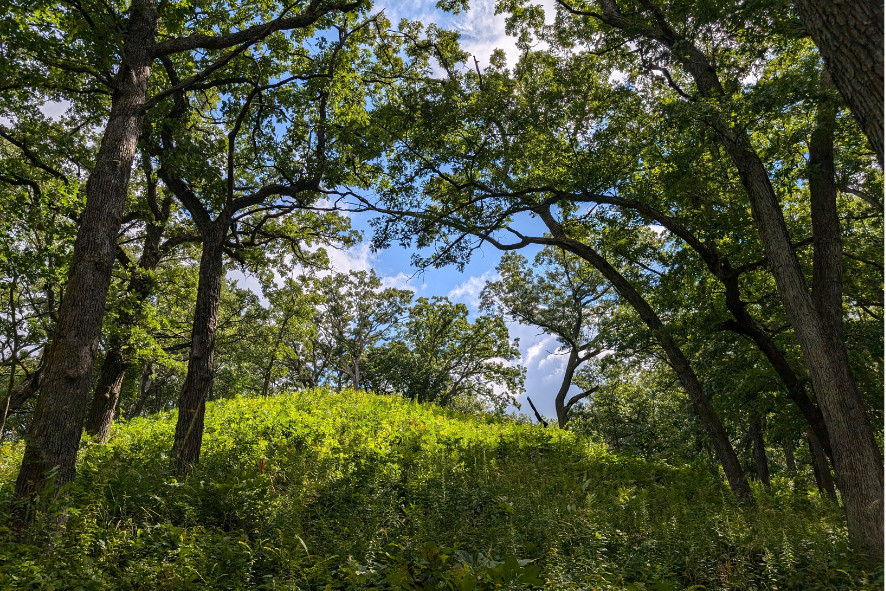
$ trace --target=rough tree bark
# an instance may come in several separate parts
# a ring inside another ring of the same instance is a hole
[[[804,27],[813,39],[836,86],[852,112],[861,129],[868,139],[882,168],[884,161],[883,129],[884,125],[883,105],[884,101],[884,37],[883,28],[884,16],[882,0],[797,0],[796,4],[799,10]]]
[[[568,237],[548,209],[541,208],[537,211],[558,245],[584,259],[599,271],[638,314],[662,348],[688,395],[696,415],[709,435],[717,457],[723,468],[730,486],[737,496],[749,502],[753,501],[752,492],[720,418],[706,396],[698,379],[688,360],[659,317],[639,292],[593,248],[577,240]]]
[[[55,485],[61,485],[73,480],[89,387],[94,354],[100,337],[102,322],[133,159],[142,125],[148,80],[150,75],[157,18],[155,0],[132,0],[122,48],[122,59],[116,79],[110,114],[92,172],[86,185],[86,202],[74,248],[69,278],[59,310],[58,324],[48,351],[35,412],[28,431],[26,448],[15,488],[16,498],[25,497],[43,489],[49,472],[55,470]]]
[[[821,97],[816,114],[815,126],[810,137],[807,171],[810,199],[810,212],[813,234],[813,272],[812,289],[813,301],[825,327],[832,339],[843,343],[842,318],[843,314],[842,299],[842,282],[843,264],[842,235],[837,206],[837,193],[834,157],[834,135],[836,106],[828,91],[832,86],[825,73],[822,80]]]
[[[183,90],[187,85],[155,94],[150,100],[145,100],[153,59],[195,50],[219,50],[238,45],[241,51],[278,31],[312,26],[317,20],[334,11],[347,12],[357,10],[361,2],[344,4],[312,2],[301,14],[282,17],[225,35],[194,34],[155,43],[158,20],[155,0],[132,0],[121,44],[121,60],[116,74],[110,112],[92,171],[86,185],[86,205],[81,217],[65,294],[60,305],[57,326],[47,353],[47,365],[42,377],[36,408],[27,437],[27,443],[15,488],[16,498],[26,497],[43,489],[51,471],[57,486],[73,480],[77,452],[82,431],[93,361],[99,339],[115,255],[117,235],[120,229],[133,160],[146,111],[170,95]],[[196,84],[227,61],[222,58],[203,72],[188,79],[187,84]]]
[[[118,337],[111,340],[109,348],[103,361],[98,380],[84,426],[88,435],[93,437],[99,443],[107,442],[118,402],[121,389],[129,364],[124,357],[122,340]]]
[[[223,246],[230,222],[227,216],[221,216],[202,229],[203,243],[199,273],[197,298],[191,335],[191,344],[186,378],[178,402],[178,415],[173,446],[173,459],[177,475],[186,475],[199,460],[202,441],[206,399],[214,377],[215,340],[218,320],[218,312],[224,275],[223,258]]]

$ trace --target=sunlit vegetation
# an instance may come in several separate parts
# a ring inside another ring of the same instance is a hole
[[[777,478],[771,491],[758,490],[758,507],[742,510],[718,475],[705,463],[670,465],[612,452],[598,441],[554,428],[546,429],[507,417],[462,414],[393,397],[319,389],[266,398],[241,398],[209,405],[202,462],[186,480],[176,479],[167,456],[175,418],[168,412],[116,425],[107,445],[87,445],[81,452],[77,479],[60,495],[32,500],[33,524],[16,541],[7,525],[0,529],[0,587],[7,589],[495,589],[681,589],[685,588],[862,589],[879,584],[851,566],[846,536],[836,507],[789,479]],[[3,514],[10,514],[11,487],[22,448],[5,446],[0,466]]]

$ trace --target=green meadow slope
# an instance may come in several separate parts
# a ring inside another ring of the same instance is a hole
[[[672,467],[611,453],[603,446],[566,432],[487,417],[470,417],[399,399],[362,393],[317,390],[266,399],[244,398],[209,404],[201,464],[185,482],[174,479],[167,454],[173,437],[173,413],[118,424],[108,445],[84,444],[77,481],[67,492],[65,509],[58,499],[41,499],[30,508],[36,516],[34,527],[14,536],[8,518],[21,446],[3,446],[0,459],[0,589],[448,589],[462,591],[490,589],[805,589],[882,588],[882,575],[870,575],[853,568],[839,511],[806,491],[792,491],[785,481],[758,497],[757,508],[740,508],[717,476],[698,466]]]

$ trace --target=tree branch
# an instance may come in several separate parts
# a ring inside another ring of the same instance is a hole
[[[254,26],[238,32],[221,35],[208,35],[198,34],[166,40],[156,45],[154,49],[155,56],[160,57],[197,49],[208,50],[217,50],[240,45],[247,46],[255,43],[275,32],[309,27],[322,17],[332,12],[350,12],[358,8],[362,5],[361,1],[350,3],[334,3],[321,7],[319,0],[313,0],[303,14],[286,18],[282,16],[270,22]]]
[[[527,401],[528,401],[534,413],[536,418],[544,427],[548,427],[548,424],[536,408],[532,402],[531,398],[527,397]]]

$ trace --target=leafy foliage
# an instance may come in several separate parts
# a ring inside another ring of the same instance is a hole
[[[833,507],[780,479],[755,510],[740,510],[719,478],[700,465],[671,466],[613,453],[581,435],[483,415],[471,416],[394,397],[319,389],[268,398],[242,398],[209,404],[203,460],[186,481],[176,481],[166,455],[175,420],[169,412],[116,426],[108,445],[83,444],[79,476],[67,492],[71,500],[65,509],[52,498],[37,499],[29,509],[38,515],[34,525],[16,538],[6,517],[0,524],[0,584],[3,588],[130,589],[616,589],[678,589],[700,584],[708,588],[858,589],[879,584],[851,566],[844,529]],[[0,451],[0,508],[8,516],[20,445]]]
[[[369,382],[377,392],[395,392],[418,402],[433,402],[445,406],[455,403],[479,404],[480,408],[491,405],[502,412],[522,390],[525,369],[512,363],[519,357],[518,340],[510,341],[504,319],[482,315],[470,321],[467,306],[439,297],[419,298],[411,308],[396,337],[373,352],[374,361]]]

